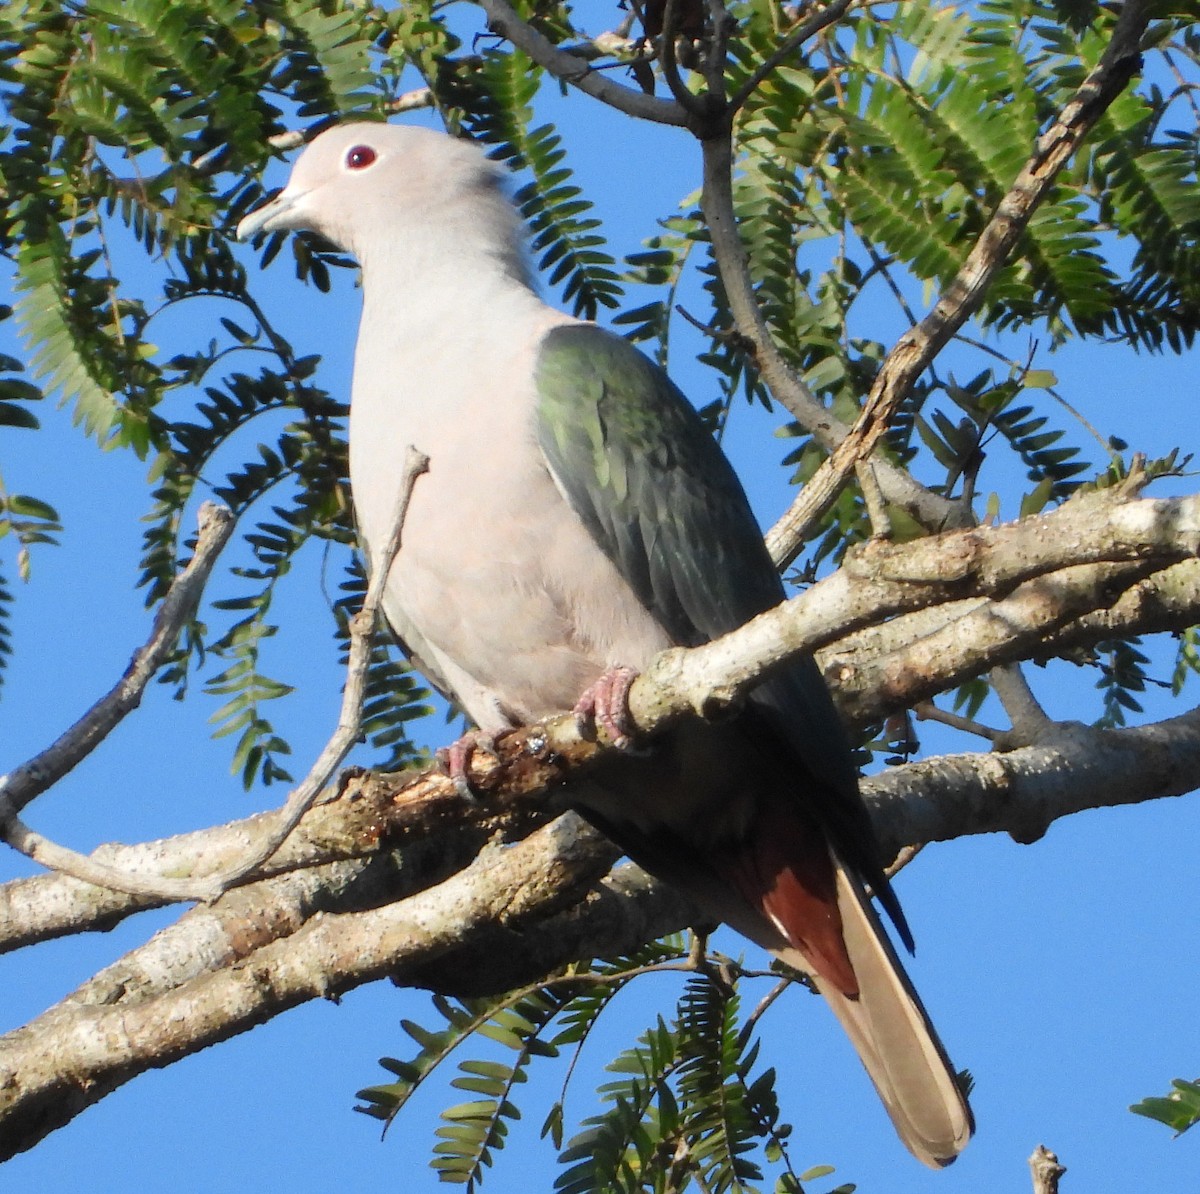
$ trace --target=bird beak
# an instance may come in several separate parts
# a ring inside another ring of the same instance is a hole
[[[253,211],[241,220],[236,231],[237,240],[246,241],[261,233],[302,228],[306,226],[305,218],[299,202],[307,196],[307,191],[292,192],[286,189],[272,200]]]

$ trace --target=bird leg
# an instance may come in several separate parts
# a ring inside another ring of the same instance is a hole
[[[496,762],[496,735],[480,730],[471,730],[446,747],[438,748],[435,752],[436,759],[445,769],[459,794],[470,803],[478,803],[479,796],[467,772],[473,756],[478,752],[486,753]]]
[[[580,732],[584,732],[589,722],[603,730],[616,747],[627,750],[632,744],[632,737],[636,729],[629,710],[629,695],[632,684],[640,676],[637,670],[624,666],[617,666],[605,670],[593,684],[587,688],[574,706],[573,713]]]

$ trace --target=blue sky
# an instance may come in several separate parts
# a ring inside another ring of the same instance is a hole
[[[820,1003],[799,993],[777,1004],[764,1023],[768,1058],[779,1070],[797,1167],[829,1162],[837,1174],[812,1183],[815,1192],[849,1180],[873,1194],[963,1194],[1028,1188],[1025,1160],[1038,1142],[1055,1149],[1069,1168],[1063,1191],[1191,1193],[1200,1177],[1200,1141],[1132,1116],[1127,1105],[1197,1071],[1195,860],[1200,804],[1189,798],[1071,817],[1028,848],[994,835],[930,848],[898,883],[920,949],[912,972],[956,1063],[974,1071],[979,1135],[956,1166],[940,1175],[922,1169],[899,1147],[849,1047]],[[424,996],[377,984],[334,1004],[318,1003],[125,1087],[0,1171],[0,1188],[212,1192],[284,1187],[299,1193],[393,1185],[411,1192],[437,1188],[428,1159],[440,1090],[379,1142],[377,1123],[350,1111],[355,1089],[383,1079],[375,1058],[407,1049],[399,1019],[432,1019]],[[0,768],[6,769],[46,743],[114,681],[149,624],[134,585],[146,498],[145,467],[129,455],[99,453],[72,428],[66,411],[46,409],[41,433],[3,430],[0,457],[9,489],[34,493],[57,505],[66,525],[62,549],[37,552],[33,580],[19,592],[14,661],[0,701]],[[282,798],[281,791],[245,793],[228,771],[228,744],[209,739],[212,703],[201,697],[179,706],[153,688],[143,706],[73,775],[29,810],[34,827],[75,846],[147,838],[240,816]],[[546,99],[546,115],[561,121],[580,181],[597,203],[618,257],[648,233],[646,211],[667,215],[698,178],[698,155],[684,132],[649,128],[630,141],[628,125],[583,97]],[[1155,455],[1194,438],[1196,363],[1102,347],[1052,357],[1065,396],[1102,428]],[[339,680],[320,600],[319,561],[312,559],[291,578],[287,645],[280,648],[281,677],[300,687],[279,712],[302,772],[336,718]],[[3,1028],[23,1022],[172,917],[154,912],[102,935],[53,943],[0,959]],[[308,293],[277,267],[266,298],[297,336],[327,354],[326,384],[345,390],[357,311],[347,278],[332,301]],[[787,503],[779,459],[790,445],[763,437],[768,415],[737,410],[727,444],[765,524]],[[526,1118],[485,1186],[504,1193],[548,1188],[553,1177],[536,1131],[562,1077],[525,1089]],[[677,985],[665,976],[622,998],[621,1011],[585,1060],[593,1072],[659,1011],[669,1015]],[[1064,667],[1031,678],[1053,714],[1092,717],[1097,710],[1090,677]],[[713,395],[677,352],[676,377],[700,404]],[[591,1110],[587,1072],[576,1079],[567,1115],[577,1121]],[[962,740],[920,725],[925,752],[962,748]],[[898,329],[895,313],[880,304],[873,335]],[[24,862],[0,855],[0,879],[29,871]],[[1151,713],[1167,711],[1158,694],[1151,694]]]

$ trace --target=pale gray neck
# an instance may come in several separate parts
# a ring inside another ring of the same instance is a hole
[[[442,212],[437,220],[405,222],[355,248],[363,270],[364,319],[389,327],[388,339],[404,333],[427,335],[432,328],[449,342],[481,322],[503,321],[507,312],[528,312],[530,300],[537,301],[526,265],[515,212],[506,207],[496,212],[475,210]]]
[[[503,261],[493,257],[443,256],[435,245],[426,240],[409,253],[386,262],[374,260],[364,265],[362,326],[359,342],[360,355],[368,345],[381,350],[393,361],[421,361],[455,359],[472,358],[486,371],[485,360],[512,344],[546,308],[524,278],[514,277]]]

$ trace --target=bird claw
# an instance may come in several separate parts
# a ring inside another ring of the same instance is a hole
[[[635,727],[629,709],[629,696],[632,685],[639,675],[638,671],[630,667],[618,666],[607,669],[580,697],[573,709],[576,724],[582,734],[587,731],[589,723],[603,730],[614,745],[622,750],[632,746]]]
[[[468,770],[473,756],[481,751],[496,761],[498,757],[495,752],[496,735],[478,730],[471,730],[446,747],[438,748],[435,753],[437,760],[445,769],[460,796],[470,804],[479,804],[480,795],[470,780]]]

